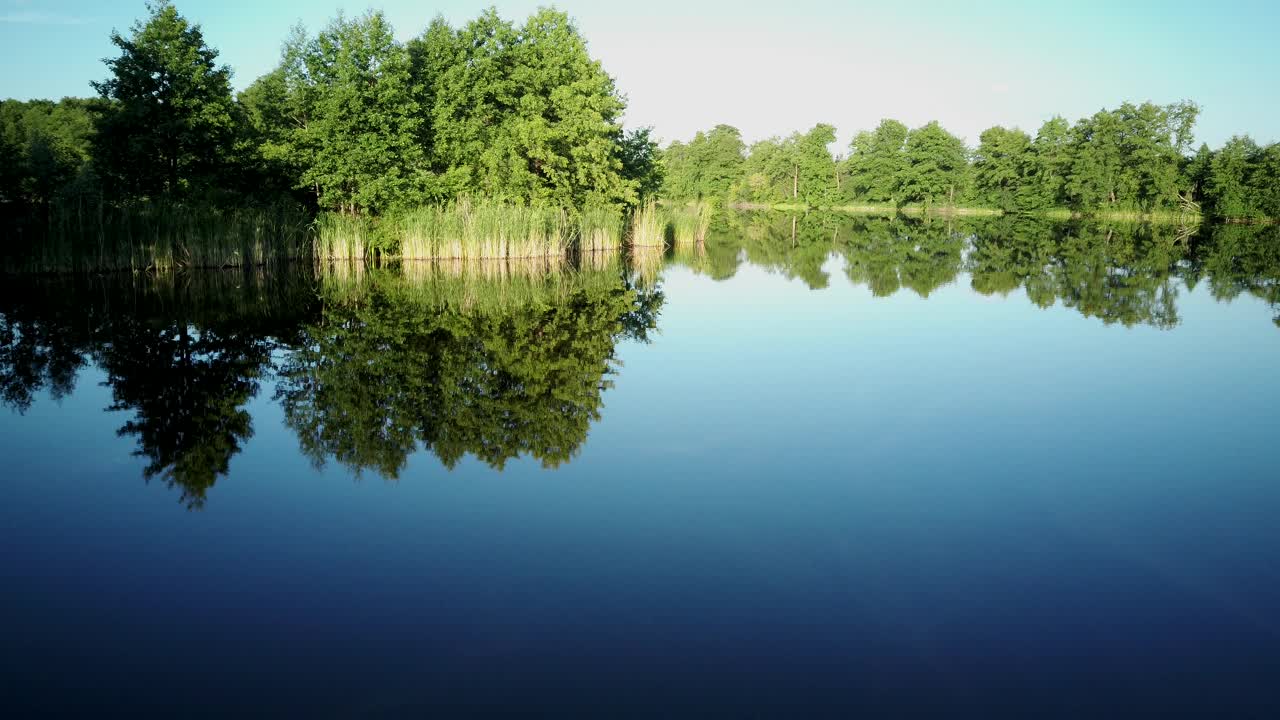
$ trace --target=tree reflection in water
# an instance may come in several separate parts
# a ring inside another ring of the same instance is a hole
[[[199,508],[254,432],[249,403],[269,384],[304,452],[317,466],[333,461],[355,472],[399,478],[412,454],[425,448],[451,469],[468,454],[498,469],[524,455],[552,468],[571,459],[582,447],[616,373],[619,342],[649,340],[665,300],[661,287],[664,261],[719,280],[731,278],[746,261],[819,289],[830,283],[826,262],[839,257],[848,279],[881,298],[906,290],[925,297],[967,274],[970,288],[985,295],[1022,291],[1036,307],[1062,306],[1105,323],[1172,328],[1178,324],[1178,294],[1203,282],[1220,301],[1248,293],[1271,305],[1280,326],[1280,227],[1237,225],[1206,226],[1193,233],[1173,226],[1060,223],[1024,218],[853,218],[812,213],[804,216],[749,214],[722,216],[704,245],[618,255],[585,254],[570,266],[412,264],[375,270],[359,265],[278,268],[276,272],[212,271],[163,275],[9,277],[0,289],[0,402],[24,414],[41,392],[57,399],[73,393],[79,373],[90,364],[101,369],[113,400],[107,409],[128,415],[117,434],[133,439],[145,479],[158,478],[178,491],[185,506]]]

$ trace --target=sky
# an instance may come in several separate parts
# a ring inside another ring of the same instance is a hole
[[[935,119],[973,145],[984,128],[999,124],[1034,132],[1044,120],[1059,114],[1073,121],[1125,101],[1167,103],[1189,98],[1203,107],[1196,138],[1216,147],[1232,135],[1248,133],[1261,142],[1280,141],[1280,57],[1273,34],[1280,25],[1280,3],[1268,0],[1121,2],[1097,0],[1049,3],[1002,0],[879,2],[800,0],[772,3],[651,0],[641,3],[564,1],[554,4],[575,17],[591,49],[628,98],[627,126],[650,125],[663,141],[684,139],[722,122],[738,127],[749,142],[830,122],[839,129],[840,144],[889,116],[915,127]],[[146,12],[144,0],[0,0],[0,97],[29,98],[92,95],[89,81],[104,78],[103,58],[116,54],[107,37],[112,28],[125,31]],[[274,66],[289,28],[300,20],[311,30],[322,26],[341,9],[355,15],[370,7],[383,10],[403,41],[418,34],[437,13],[458,26],[492,3],[504,17],[521,20],[543,1],[490,2],[391,0],[341,4],[339,0],[175,0],[180,12],[203,27],[205,38],[232,68],[237,90]]]

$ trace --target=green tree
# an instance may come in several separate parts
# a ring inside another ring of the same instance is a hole
[[[1192,132],[1199,108],[1191,102],[1180,102],[1168,106],[1123,104],[1114,111],[1103,110],[1079,122],[1072,128],[1073,158],[1070,177],[1065,187],[1068,202],[1081,209],[1110,208],[1153,210],[1184,204],[1189,198],[1190,183],[1181,170],[1190,147]]]
[[[282,63],[284,94],[276,93],[276,117],[290,117],[291,128],[285,137],[268,137],[263,149],[263,155],[301,168],[297,186],[312,190],[320,207],[351,214],[382,210],[395,204],[415,201],[428,182],[426,155],[420,139],[421,113],[416,101],[409,54],[394,38],[392,29],[381,12],[371,11],[353,20],[339,16],[312,40],[298,29],[286,46]],[[273,88],[266,86],[261,93],[269,98]]]
[[[843,179],[828,148],[835,140],[835,127],[828,124],[819,124],[804,133],[794,133],[784,140],[770,138],[753,144],[743,166],[738,195],[747,201],[774,203],[799,203],[813,206],[830,205],[841,199]]]
[[[906,202],[945,203],[954,206],[957,196],[965,192],[968,168],[965,146],[959,138],[949,133],[935,121],[911,131],[907,136],[904,153],[905,163],[900,176],[901,200]]]
[[[1032,144],[1026,176],[1026,181],[1019,193],[1020,206],[1025,210],[1045,209],[1065,203],[1064,188],[1072,163],[1073,148],[1070,124],[1063,117],[1054,117],[1042,124]]]
[[[663,168],[661,160],[661,151],[657,143],[652,137],[652,127],[642,127],[625,132],[618,144],[619,158],[622,164],[622,174],[625,179],[635,184],[638,200],[642,202],[656,195],[662,186],[663,178]]]
[[[829,148],[836,141],[836,128],[829,124],[821,123],[802,134],[795,134],[790,143],[793,147],[794,167],[792,197],[802,199],[809,205],[829,205],[838,200],[842,189],[842,181]]]
[[[1280,218],[1280,143],[1271,143],[1254,156],[1253,168],[1249,176],[1249,192],[1254,207],[1260,215],[1274,219]]]
[[[743,177],[738,190],[739,199],[755,203],[776,203],[790,200],[792,196],[792,175],[793,165],[789,150],[780,138],[772,137],[757,142],[751,145],[743,165]]]
[[[638,181],[625,175],[620,145],[624,138],[618,121],[626,105],[612,79],[590,55],[580,31],[565,13],[541,8],[518,29],[491,9],[455,32],[438,19],[410,46],[422,92],[431,102],[430,119],[432,152],[439,170],[453,172],[467,187],[486,194],[571,205],[636,202]]]
[[[1220,217],[1246,218],[1254,216],[1257,212],[1249,193],[1249,183],[1252,167],[1257,160],[1260,150],[1256,143],[1247,136],[1234,136],[1214,156],[1209,169],[1207,192],[1214,214]]]
[[[900,186],[907,163],[905,147],[909,131],[904,124],[896,120],[886,119],[872,132],[864,131],[857,134],[851,143],[849,156],[846,162],[849,181],[854,197],[873,203],[900,204]]]
[[[1019,209],[1019,195],[1027,184],[1027,175],[1031,165],[1031,138],[1023,131],[1016,129],[1008,129],[996,126],[985,130],[980,136],[980,144],[975,152],[973,166],[975,187],[980,202],[1007,211]]]
[[[743,176],[746,149],[739,130],[729,125],[720,124],[705,132],[698,132],[688,144],[672,143],[664,154],[664,196],[678,200],[700,199],[722,202],[732,197]]]
[[[290,95],[286,74],[283,68],[278,68],[261,77],[237,95],[236,102],[242,130],[237,141],[236,153],[242,167],[242,182],[246,189],[253,188],[254,192],[277,196],[287,194],[299,184],[305,168],[299,156],[291,151],[291,135],[298,126],[290,107]]]
[[[118,57],[105,59],[111,76],[92,85],[112,105],[99,115],[94,146],[95,162],[108,187],[127,196],[153,197],[165,194],[179,194],[216,186],[233,143],[235,127],[229,67],[214,64],[219,52],[205,44],[200,26],[188,23],[167,0],[150,3],[148,20],[134,25],[129,38],[113,31],[111,41],[121,51]]]
[[[1183,173],[1191,194],[1202,209],[1207,209],[1205,202],[1213,158],[1213,153],[1206,143],[1202,143],[1196,154],[1186,160]]]
[[[65,97],[62,101],[34,100],[26,102],[7,100],[0,102],[0,157],[5,159],[0,165],[0,197],[15,202],[44,206],[60,195],[74,194],[96,188],[91,167],[91,143],[93,135],[94,111],[103,105],[99,101]]]

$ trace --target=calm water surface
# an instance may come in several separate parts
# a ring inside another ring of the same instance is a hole
[[[1276,408],[1280,406],[1280,240],[1274,229],[1215,228],[1182,238],[1172,229],[1044,226],[1010,221],[922,222],[779,217],[725,219],[705,248],[668,257],[592,258],[580,269],[422,267],[136,277],[5,278],[0,305],[0,477],[0,705],[18,714],[123,711],[135,715],[451,716],[501,711],[525,714],[812,716],[866,709],[1077,716],[1157,710],[1266,718],[1280,714],[1280,481],[1276,468]]]

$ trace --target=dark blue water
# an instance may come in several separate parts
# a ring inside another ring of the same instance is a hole
[[[1276,465],[1280,330],[1276,327],[1277,267],[1241,258],[1275,257],[1274,238],[1203,237],[1174,246],[1159,237],[1035,236],[1029,242],[948,226],[844,226],[789,238],[790,225],[749,236],[741,230],[638,274],[612,265],[546,282],[461,275],[388,270],[318,278],[302,270],[241,276],[5,281],[0,363],[6,409],[0,412],[0,703],[9,718],[61,713],[92,715],[382,717],[485,714],[635,716],[844,716],[858,712],[1090,717],[1158,712],[1272,718],[1280,711],[1280,480]]]

